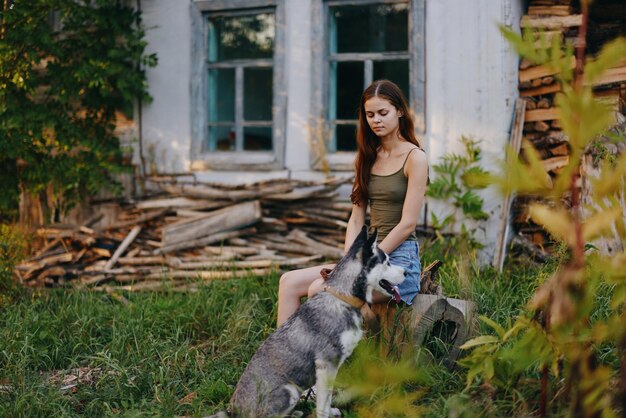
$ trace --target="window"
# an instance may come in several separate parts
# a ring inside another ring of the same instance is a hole
[[[232,14],[214,14],[208,16],[208,132],[206,150],[211,151],[273,151],[272,135],[273,71],[273,60],[275,29],[275,18],[271,11],[255,11],[243,14],[239,11]]]
[[[354,151],[356,147],[355,134],[358,121],[358,103],[362,90],[376,79],[386,78],[398,84],[410,101],[409,79],[411,58],[409,46],[409,5],[406,1],[390,2],[382,2],[346,0],[329,0],[326,4],[326,17],[329,29],[327,37],[327,62],[328,66],[327,81],[327,119],[331,133],[327,148],[329,152]]]
[[[273,170],[283,168],[284,152],[286,89],[283,79],[284,53],[284,0],[194,0],[192,11],[192,79],[191,83],[192,115],[192,168],[197,170],[208,169],[238,170],[243,169]]]

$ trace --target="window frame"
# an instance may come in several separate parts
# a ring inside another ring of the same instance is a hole
[[[287,94],[284,79],[285,13],[284,0],[194,0],[192,6],[192,70],[191,83],[192,125],[191,170],[255,170],[266,171],[284,168],[284,156],[286,124],[286,98]],[[208,17],[222,15],[231,16],[273,12],[275,21],[274,49],[273,58],[232,60],[225,62],[208,62],[208,38],[209,32]],[[235,110],[238,114],[233,122],[227,125],[235,127],[237,146],[235,151],[209,151],[207,146],[209,126],[224,126],[224,122],[209,122],[209,70],[216,68],[234,68],[236,85]],[[243,121],[243,72],[245,68],[273,68],[273,78],[272,121]],[[271,127],[273,150],[269,151],[243,151],[243,127]]]
[[[409,68],[409,92],[404,92],[408,97],[409,105],[416,119],[416,134],[422,139],[425,132],[425,64],[424,60],[425,52],[425,0],[318,0],[314,7],[313,20],[318,29],[313,33],[314,41],[321,46],[314,51],[314,62],[322,62],[322,68],[320,72],[314,75],[312,89],[321,92],[313,97],[312,105],[314,117],[319,118],[324,122],[325,131],[331,135],[336,125],[352,125],[354,120],[335,119],[332,123],[328,117],[328,108],[330,104],[330,70],[331,62],[359,61],[364,63],[364,88],[373,81],[373,61],[396,60],[408,60]],[[330,20],[330,7],[340,5],[358,5],[388,4],[403,3],[408,5],[408,52],[368,52],[331,54],[329,50],[329,34],[324,32],[324,28],[329,28]],[[353,171],[355,151],[332,151],[327,149],[325,159],[332,170],[339,171]],[[318,157],[311,161],[313,169],[320,170],[324,168],[323,162]]]

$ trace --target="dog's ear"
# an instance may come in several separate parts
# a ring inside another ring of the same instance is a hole
[[[378,230],[379,229],[375,228],[373,233],[366,241],[363,247],[363,251],[365,258],[369,258],[372,254],[374,254],[377,243],[378,235]]]
[[[365,244],[368,240],[368,233],[367,226],[364,225],[352,245],[352,247],[359,247]]]
[[[357,236],[347,252],[346,257],[361,257],[361,250],[366,244],[368,240],[368,234],[367,227],[363,226],[360,232]]]

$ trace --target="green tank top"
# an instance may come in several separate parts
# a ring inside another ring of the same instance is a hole
[[[373,233],[374,228],[378,228],[378,239],[380,243],[400,221],[408,184],[408,180],[403,171],[409,156],[413,150],[410,150],[401,168],[395,173],[388,175],[379,175],[371,174],[368,188],[370,211],[370,234]],[[414,230],[406,241],[417,241],[417,236]]]

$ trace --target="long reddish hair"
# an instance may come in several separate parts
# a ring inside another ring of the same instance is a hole
[[[381,144],[381,140],[372,130],[367,122],[364,105],[366,101],[373,97],[377,97],[388,100],[402,115],[399,121],[399,133],[404,139],[421,148],[420,144],[414,132],[414,124],[405,98],[400,88],[391,81],[382,79],[375,81],[362,92],[359,105],[359,123],[356,136],[357,144],[357,152],[355,162],[355,180],[350,197],[353,204],[359,205],[363,203],[367,204],[368,196],[368,185],[371,175],[371,170],[377,155],[377,151]]]

